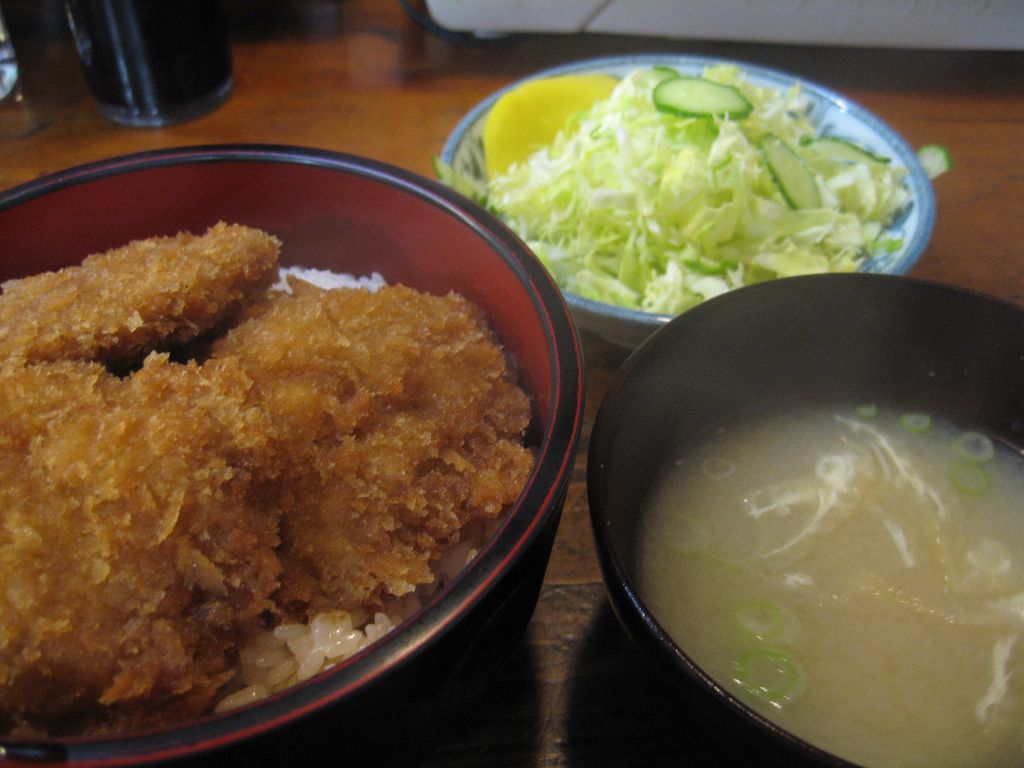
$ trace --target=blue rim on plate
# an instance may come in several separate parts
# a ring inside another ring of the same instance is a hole
[[[872,151],[891,157],[894,163],[907,169],[906,184],[911,197],[905,209],[886,231],[903,239],[901,247],[893,252],[876,254],[861,264],[860,272],[901,275],[909,272],[926,248],[934,228],[935,200],[932,185],[914,150],[880,118],[837,92],[800,77],[769,68],[736,60],[681,54],[638,54],[587,59],[542,70],[497,91],[476,105],[460,120],[447,139],[440,159],[458,172],[475,178],[485,178],[482,142],[482,131],[487,113],[502,95],[528,80],[586,72],[599,72],[622,76],[639,67],[669,66],[684,74],[699,74],[705,67],[722,64],[736,65],[742,69],[746,78],[757,84],[782,89],[798,83],[811,101],[809,117],[823,135],[836,135],[861,143]],[[675,315],[651,313],[602,303],[563,290],[567,302],[580,326],[622,346],[633,348],[651,333],[669,322]]]

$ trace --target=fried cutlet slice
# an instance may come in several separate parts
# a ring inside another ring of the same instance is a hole
[[[97,361],[116,366],[134,365],[150,350],[163,350],[190,340],[226,322],[276,278],[279,241],[258,229],[220,223],[199,236],[187,233],[132,242],[120,248],[87,257],[80,265],[6,282],[0,295],[0,359],[18,358],[33,362],[67,359]]]
[[[522,440],[531,415],[528,398],[515,382],[515,373],[479,309],[458,295],[433,296],[397,285],[374,293],[363,290],[325,291],[292,279],[293,295],[276,294],[250,308],[241,323],[213,346],[212,360],[235,358],[251,376],[291,460],[289,494],[282,500],[282,586],[277,599],[287,616],[313,615],[322,610],[372,608],[436,579],[429,564],[459,540],[462,528],[475,520],[492,520],[519,495],[534,459]]]
[[[0,575],[0,730],[58,735],[172,722],[202,714],[230,673],[234,649],[246,627],[257,623],[278,585],[277,511],[259,501],[267,490],[257,470],[272,441],[272,428],[253,396],[251,379],[232,361],[182,365],[154,353],[129,379],[117,379],[98,364],[67,361],[28,366],[7,362],[0,372]]]

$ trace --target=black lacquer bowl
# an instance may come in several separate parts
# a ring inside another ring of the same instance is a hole
[[[746,738],[770,760],[781,765],[851,765],[778,728],[715,683],[668,635],[637,593],[636,541],[640,512],[660,471],[692,442],[747,414],[799,406],[872,403],[900,411],[920,411],[940,416],[967,429],[975,429],[1018,449],[1024,444],[1024,310],[1013,304],[952,287],[898,276],[847,274],[788,278],[727,293],[681,315],[651,337],[629,357],[612,382],[598,412],[588,454],[588,496],[601,565],[614,611],[642,654],[699,710],[711,713],[733,734]]]
[[[576,330],[560,294],[539,262],[511,232],[480,208],[436,184],[396,168],[355,157],[305,148],[243,145],[181,148],[116,158],[61,172],[0,193],[0,280],[75,264],[85,256],[137,239],[205,229],[220,220],[263,228],[283,241],[281,263],[366,275],[378,271],[388,280],[438,294],[456,290],[483,308],[497,335],[519,364],[520,383],[532,397],[534,414],[528,437],[538,456],[526,486],[499,529],[466,570],[419,612],[365,651],[299,685],[258,703],[168,730],[117,737],[33,742],[0,737],[0,764],[135,765],[180,758],[220,765],[244,760],[253,764],[312,764],[322,756],[335,765],[366,757],[388,764],[421,753],[467,703],[480,694],[519,640],[535,605],[562,506],[581,429],[583,398],[581,353]]]

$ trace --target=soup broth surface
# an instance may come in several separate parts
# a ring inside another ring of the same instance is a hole
[[[1019,454],[986,438],[918,413],[886,413],[872,407],[781,414],[722,430],[674,463],[658,485],[644,516],[638,547],[639,592],[656,618],[692,659],[725,688],[789,731],[848,760],[869,766],[1000,766],[1024,766],[1024,464]]]

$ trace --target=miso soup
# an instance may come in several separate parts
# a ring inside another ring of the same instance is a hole
[[[638,549],[639,593],[657,619],[687,654],[721,685],[781,727],[830,752],[866,766],[1000,766],[1024,766],[1024,464],[1020,455],[976,432],[961,430],[921,413],[886,413],[870,407],[779,415],[724,429],[677,460],[663,477],[645,513]]]

